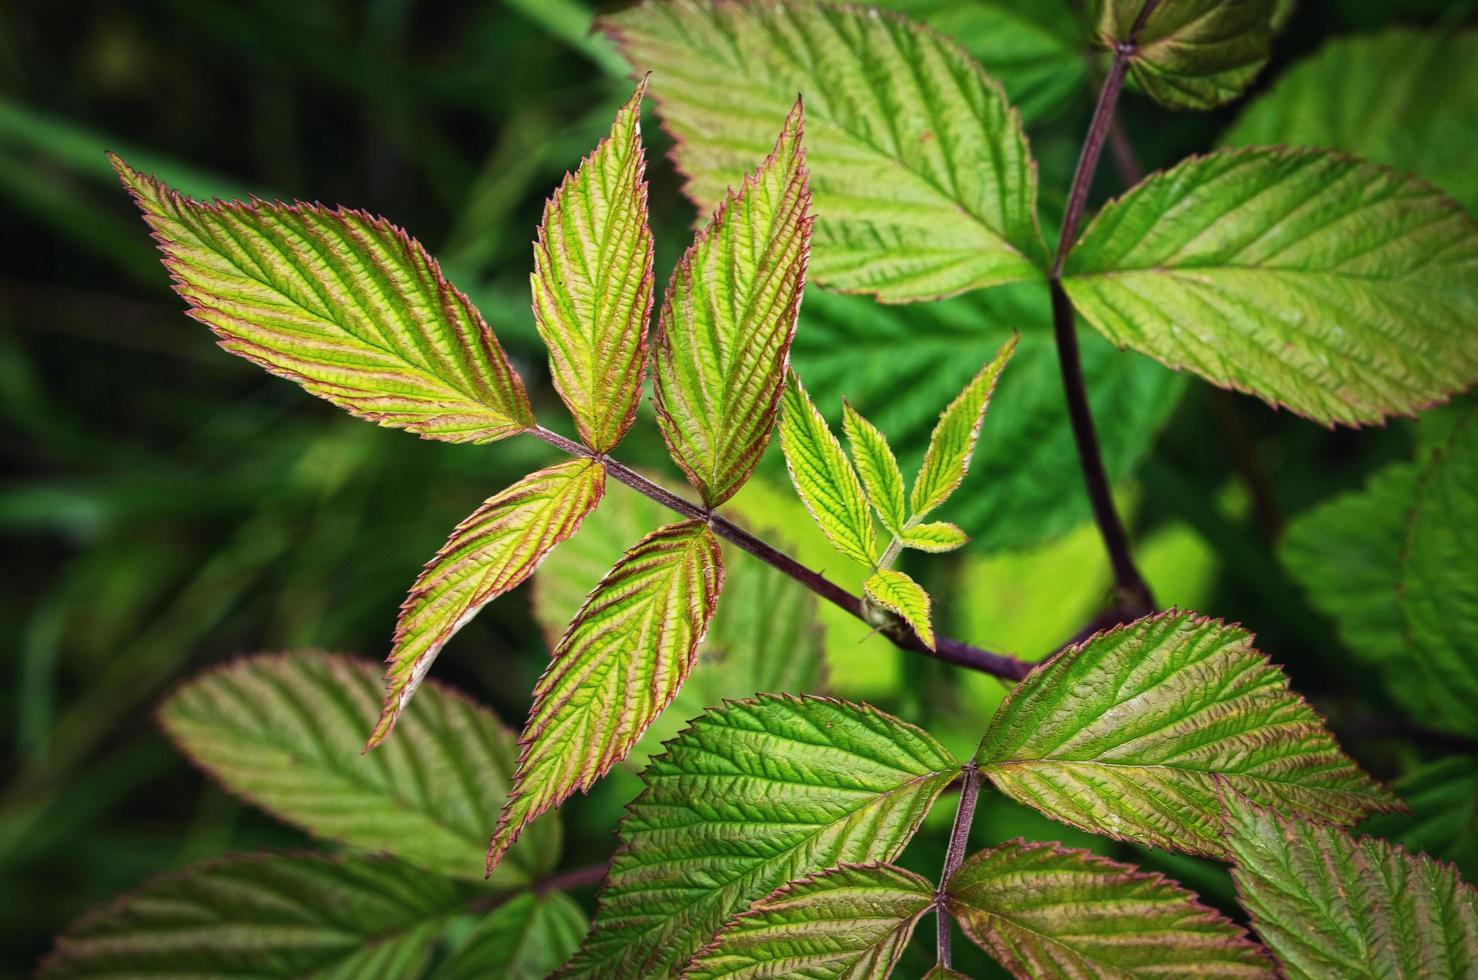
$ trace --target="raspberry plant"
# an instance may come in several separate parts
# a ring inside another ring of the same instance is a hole
[[[350,848],[346,855],[239,857],[154,882],[65,936],[43,975],[421,976],[454,921],[470,930],[434,976],[888,976],[922,918],[934,917],[935,977],[954,977],[952,924],[1017,976],[1461,976],[1478,963],[1478,896],[1451,867],[1345,828],[1403,804],[1359,769],[1243,627],[1155,604],[1110,494],[1078,351],[1077,316],[1116,344],[1326,425],[1362,426],[1450,399],[1478,376],[1478,230],[1463,206],[1417,178],[1332,151],[1269,146],[1218,149],[1147,177],[1088,218],[1089,190],[1125,84],[1175,109],[1209,109],[1240,95],[1268,56],[1272,0],[1101,0],[1092,29],[1111,57],[1055,236],[1043,234],[1036,162],[1006,92],[949,37],[892,12],[789,0],[647,0],[602,22],[642,80],[602,141],[549,198],[534,246],[532,309],[577,439],[543,426],[492,329],[416,240],[379,216],[310,204],[195,201],[115,158],[189,312],[234,352],[367,420],[443,441],[480,445],[530,435],[569,456],[495,493],[456,528],[408,591],[381,682],[361,661],[318,654],[246,658],[186,685],[161,710],[165,730],[202,767],[273,814]],[[1024,284],[1050,293],[1054,342],[1086,489],[1115,573],[1115,603],[1099,628],[1037,665],[941,635],[928,591],[896,565],[906,549],[939,554],[968,543],[949,507],[970,466],[998,378],[1011,372],[1015,334],[941,408],[917,473],[907,478],[885,432],[849,404],[817,406],[789,361],[806,282],[899,305]],[[1300,521],[1286,543],[1286,561],[1412,711],[1457,736],[1478,732],[1478,601],[1472,575],[1478,425],[1469,412],[1442,446]],[[919,726],[866,705],[822,697],[812,593],[861,619],[907,651],[1000,678],[1013,687],[965,760]],[[585,597],[539,596],[553,651],[518,737],[478,705],[426,680],[447,640],[485,605],[529,579],[545,560],[571,563],[550,588],[605,560],[605,544],[621,552]],[[1230,863],[1252,933],[1163,876],[1054,842],[1006,841],[970,853],[972,818],[983,786],[1088,833]],[[560,831],[547,815],[635,752],[648,759],[590,922],[560,890],[594,878],[552,874]],[[840,557],[867,569],[861,596],[848,592],[722,510],[758,466],[775,429],[795,492]],[[656,298],[641,119],[649,85],[703,224]],[[617,461],[649,381],[657,429],[692,493]],[[956,810],[942,871],[929,879],[894,862],[951,786]],[[1364,534],[1378,560],[1351,568],[1338,546]],[[637,746],[663,714],[671,740],[657,751]],[[628,530],[663,508],[671,521],[635,541]],[[1276,133],[1275,103],[1240,128]],[[608,480],[641,494],[605,501]],[[841,409],[843,444],[821,410]]]

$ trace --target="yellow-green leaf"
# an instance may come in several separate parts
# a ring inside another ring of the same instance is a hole
[[[652,237],[648,224],[647,189],[640,120],[645,81],[617,114],[611,131],[547,202],[535,247],[531,283],[536,326],[549,351],[553,383],[573,415],[580,437],[590,448],[603,453],[616,445],[632,424],[641,393],[647,353],[646,333],[652,302]]]
[[[359,211],[303,203],[229,202],[210,204],[190,199],[113,157],[113,163],[153,231],[178,294],[188,302],[190,315],[210,327],[224,347],[360,417],[443,441],[486,443],[523,431],[535,425],[526,394],[491,330],[471,302],[444,278],[438,265],[419,243],[388,221]]]
[[[965,545],[969,539],[962,529],[950,522],[928,522],[905,528],[900,538],[901,542],[905,547],[927,552],[941,553],[955,550]]]
[[[1000,373],[1016,349],[1018,337],[1014,336],[1001,346],[992,361],[983,367],[943,412],[933,432],[922,464],[911,491],[911,508],[914,518],[920,517],[942,504],[962,482],[969,466],[986,410]]]
[[[784,391],[780,423],[780,442],[793,485],[813,519],[840,552],[858,562],[870,566],[874,565],[875,529],[862,486],[839,442],[807,394],[799,379],[793,373]]]
[[[710,507],[729,499],[751,474],[768,442],[785,378],[804,282],[813,216],[802,139],[803,111],[797,100],[769,157],[726,197],[674,269],[662,307],[653,364],[658,422],[671,454]]]
[[[931,616],[931,602],[927,592],[906,574],[895,569],[883,569],[872,575],[863,584],[865,594],[871,601],[904,619],[918,634],[921,640],[932,650],[935,645]]]
[[[402,606],[388,663],[386,704],[365,748],[372,748],[384,740],[446,642],[488,602],[526,580],[555,546],[570,536],[601,500],[605,485],[605,467],[589,458],[567,461],[532,474],[490,498],[456,529],[440,552],[425,567]]]
[[[907,520],[904,480],[896,458],[884,435],[848,403],[843,401],[843,430],[847,437],[853,459],[870,501],[887,529],[896,536],[901,534]]]
[[[654,718],[668,706],[691,670],[698,646],[714,613],[724,569],[717,539],[703,521],[686,521],[660,528],[632,547],[595,588],[555,649],[550,665],[534,689],[534,703],[520,740],[520,755],[512,789],[488,848],[487,867],[493,870],[530,820],[566,799],[577,789],[585,791],[626,755]]]

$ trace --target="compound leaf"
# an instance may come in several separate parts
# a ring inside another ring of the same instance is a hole
[[[1198,902],[1195,896],[1162,876],[1055,843],[1028,843],[1019,839],[972,855],[949,881],[947,905],[967,935],[1016,976],[1106,977],[1204,976],[1272,978],[1276,976],[1264,954],[1236,924]]]
[[[686,980],[711,980],[784,976],[871,978],[887,978],[912,935],[915,926],[934,901],[934,884],[914,873],[888,865],[845,865],[783,885],[731,921],[682,974]]]
[[[405,710],[396,737],[370,755],[361,753],[363,735],[379,714],[382,692],[377,664],[341,656],[304,653],[246,658],[211,671],[177,690],[160,709],[160,723],[183,752],[231,791],[306,831],[369,852],[388,852],[405,861],[436,872],[474,879],[481,877],[485,835],[504,802],[514,766],[514,736],[489,711],[432,681]],[[558,857],[558,823],[547,820],[535,828],[494,877],[495,885],[520,886],[553,867]]]
[[[619,442],[634,420],[647,358],[646,334],[652,303],[653,240],[648,223],[647,188],[640,122],[645,81],[617,114],[611,132],[547,201],[534,250],[534,270],[530,277],[536,326],[549,352],[553,384],[573,415],[579,435],[589,448],[605,453]]]
[[[1221,142],[1231,146],[1298,145],[1340,150],[1427,180],[1473,211],[1478,209],[1478,169],[1471,165],[1478,153],[1478,128],[1471,123],[1478,114],[1478,31],[1452,32],[1391,28],[1374,35],[1336,38],[1279,75],[1274,84],[1251,102]]]
[[[1170,108],[1209,109],[1236,98],[1257,74],[1269,57],[1273,31],[1271,23],[1275,0],[1167,0],[1153,5],[1150,14],[1138,23],[1146,0],[1101,0],[1097,32],[1101,41],[1111,47],[1120,42],[1132,42],[1134,49],[1129,69],[1130,76],[1147,95]]]
[[[933,650],[935,641],[932,625],[930,597],[920,585],[904,573],[895,569],[882,569],[870,576],[863,584],[864,591],[868,599],[902,618],[919,636],[926,646]]]
[[[525,390],[491,331],[467,297],[445,280],[438,265],[418,242],[382,218],[347,209],[331,210],[316,204],[195,202],[112,156],[113,164],[154,232],[176,291],[188,303],[190,315],[210,327],[223,347],[363,418],[449,442],[490,443],[534,426]]]
[[[844,555],[864,565],[873,566],[875,544],[873,520],[863,488],[850,461],[798,378],[792,373],[783,394],[780,424],[780,442],[792,483],[811,516],[835,547]]]
[[[1336,976],[1352,978],[1410,978],[1471,976],[1478,959],[1478,893],[1449,867],[1424,856],[1415,856],[1383,840],[1352,835],[1331,826],[1285,819],[1229,792],[1225,795],[1227,836],[1241,903],[1290,980]]]
[[[1209,856],[1225,855],[1216,789],[1218,779],[1251,798],[1300,815],[1350,824],[1373,812],[1400,808],[1396,800],[1345,757],[1315,712],[1289,688],[1286,676],[1255,648],[1247,631],[1186,612],[1171,611],[1105,632],[1066,649],[1034,671],[1009,693],[983,739],[977,759],[994,784],[1008,795],[1056,819],[1094,833]]]
[[[340,859],[313,855],[263,855],[231,858],[161,875],[111,904],[82,918],[60,939],[38,975],[46,980],[110,977],[246,977],[269,978],[348,977],[385,980],[421,975],[448,921],[463,910],[469,895],[452,881],[391,860],[355,856]]]
[[[516,896],[501,904],[479,921],[473,933],[432,975],[431,980],[541,980],[555,971],[577,948],[588,927],[586,917],[579,905],[561,891],[539,895],[527,893]]]
[[[402,606],[388,663],[385,706],[365,748],[372,748],[384,741],[445,643],[488,602],[523,582],[555,547],[572,533],[601,500],[605,485],[605,467],[592,460],[578,458],[531,474],[488,500],[458,527],[435,558],[425,567]]]
[[[957,526],[948,522],[927,522],[904,529],[900,539],[905,547],[927,552],[940,553],[952,551],[964,546],[968,541],[968,536]]]
[[[776,0],[740,4],[698,0],[650,1],[602,21],[635,68],[655,70],[651,89],[676,144],[674,156],[690,197],[703,209],[714,206],[769,144],[774,123],[801,92],[807,105],[809,156],[818,217],[811,271],[817,282],[846,291],[871,293],[888,302],[918,301],[1014,280],[1039,278],[1046,255],[1035,219],[1036,175],[1020,122],[1000,88],[956,44],[932,30],[891,14],[858,8]]]
[[[910,505],[914,518],[920,517],[942,504],[960,485],[968,469],[990,399],[1002,370],[1015,351],[1018,339],[1014,336],[1001,346],[992,360],[983,367],[941,414],[931,436],[922,465],[911,488]]]
[[[512,788],[488,847],[487,869],[494,870],[528,822],[577,791],[585,791],[628,753],[652,721],[670,704],[692,667],[698,647],[715,609],[725,570],[716,537],[702,521],[685,521],[660,528],[632,547],[594,589],[556,647],[550,665],[533,690],[534,703],[519,741],[520,752]]]
[[[895,456],[884,435],[845,401],[843,405],[843,430],[847,438],[853,460],[868,497],[886,529],[895,535],[901,535],[907,519],[904,480]]]
[[[1099,213],[1068,260],[1065,286],[1074,304],[1095,327],[1116,343],[1135,348],[1174,368],[1187,368],[1214,383],[1241,390],[1325,424],[1374,422],[1393,414],[1410,414],[1470,385],[1478,373],[1478,347],[1469,340],[1478,309],[1478,226],[1457,204],[1420,182],[1329,152],[1276,148],[1219,151],[1153,175]]]
[[[654,360],[654,392],[659,424],[671,454],[711,508],[733,496],[752,472],[768,442],[784,382],[804,284],[813,217],[802,139],[803,109],[797,101],[769,157],[724,200],[675,268],[662,306]]]
[[[1401,569],[1400,602],[1410,652],[1401,665],[1419,674],[1429,710],[1421,720],[1464,735],[1478,735],[1478,575],[1472,574],[1478,538],[1478,409],[1470,410],[1418,480]]]
[[[768,695],[705,712],[641,776],[646,786],[620,827],[621,844],[599,898],[592,932],[565,972],[571,976],[625,977],[670,975],[680,969],[735,915],[788,881],[843,863],[887,862],[902,850],[939,794],[959,773],[959,764],[942,745],[920,730],[871,708],[828,699]]]

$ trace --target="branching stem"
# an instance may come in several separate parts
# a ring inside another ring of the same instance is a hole
[[[863,622],[868,622],[861,599],[720,515],[676,495],[612,458],[596,453],[579,443],[541,427],[535,427],[529,432],[546,443],[572,455],[598,459],[604,464],[611,477],[687,518],[707,522],[717,535],[775,568]],[[938,637],[932,651],[906,623],[902,630],[888,636],[900,648],[1013,681],[1025,677],[1033,665],[1017,658],[984,650],[951,638]]]
[[[936,947],[938,963],[945,967],[951,967],[951,934],[950,917],[945,906],[947,890],[952,877],[964,861],[969,835],[978,798],[981,777],[976,763],[972,760],[963,767],[963,779],[960,796],[943,867],[934,900],[934,911],[936,919]]]

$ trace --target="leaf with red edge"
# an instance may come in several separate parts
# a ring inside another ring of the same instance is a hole
[[[397,226],[365,212],[304,203],[230,202],[205,203],[188,198],[114,157],[110,158],[154,233],[177,293],[188,302],[190,315],[210,327],[225,348],[361,417],[438,440],[485,444],[531,428],[534,421],[523,386],[486,322],[464,294],[451,285],[425,249]]]
[[[366,746],[366,750],[382,743],[444,645],[485,604],[525,581],[558,544],[570,536],[601,500],[605,486],[605,466],[591,459],[576,459],[535,472],[492,497],[457,527],[441,551],[428,563],[403,604],[388,662],[386,703]]]
[[[512,789],[489,845],[486,865],[491,873],[528,822],[579,790],[584,791],[628,755],[640,735],[671,702],[694,664],[697,649],[715,610],[725,571],[717,539],[703,521],[686,521],[661,527],[631,548],[594,589],[555,649],[550,665],[535,687],[533,707],[520,739],[520,755]]]
[[[797,100],[768,159],[728,195],[674,269],[662,308],[653,360],[655,402],[659,424],[671,454],[710,507],[729,499],[751,475],[769,439],[784,383],[804,283],[813,216],[802,138],[803,109]]]

